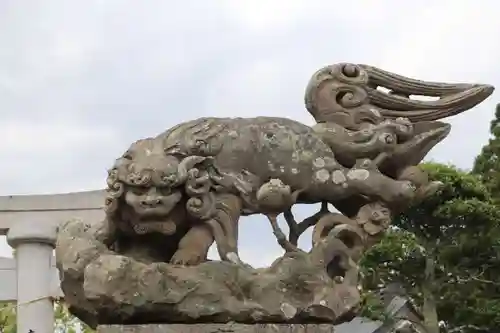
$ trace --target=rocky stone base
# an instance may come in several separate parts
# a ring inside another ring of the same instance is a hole
[[[222,333],[220,332],[229,333],[294,333],[330,333],[334,332],[334,325],[326,324],[308,324],[304,325],[298,324],[259,324],[249,325],[233,323],[227,324],[174,324],[142,325],[110,325],[98,326],[97,333]]]
[[[71,221],[59,227],[56,255],[62,287],[70,312],[93,328],[99,325],[124,324],[133,325],[160,323],[181,323],[186,324],[239,322],[244,323],[327,323],[339,324],[353,317],[358,309],[360,297],[357,287],[357,267],[344,258],[345,266],[352,266],[351,273],[339,280],[332,277],[328,270],[329,264],[342,256],[337,247],[339,240],[327,238],[309,252],[290,252],[277,259],[269,268],[257,269],[236,263],[216,261],[202,263],[196,266],[185,266],[144,262],[110,251],[105,244],[99,241],[99,224],[89,226],[80,221]]]

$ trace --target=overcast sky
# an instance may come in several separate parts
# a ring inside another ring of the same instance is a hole
[[[314,123],[303,106],[303,93],[308,80],[314,71],[325,65],[344,61],[370,64],[408,76],[426,80],[476,82],[500,85],[500,4],[494,0],[386,1],[288,0],[167,1],[101,0],[72,1],[62,0],[0,0],[0,134],[0,195],[67,192],[104,188],[106,170],[131,142],[142,137],[154,135],[182,121],[203,116],[285,116],[310,124]],[[497,92],[482,105],[450,120],[453,125],[452,134],[428,156],[434,160],[469,169],[475,156],[488,138],[488,128],[498,96]],[[262,217],[243,220],[241,243],[243,259],[258,265],[266,264],[279,253],[267,222]],[[8,255],[9,248],[0,242],[0,255]]]

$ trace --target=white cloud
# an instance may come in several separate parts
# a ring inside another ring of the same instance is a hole
[[[44,122],[31,122],[18,119],[16,120],[8,120],[0,123],[0,133],[2,133],[2,139],[0,142],[0,154],[24,154],[32,152],[37,152],[46,151],[55,155],[68,153],[71,154],[77,153],[78,149],[84,146],[97,146],[102,142],[116,141],[116,132],[111,128],[94,127],[94,128],[84,127],[72,121],[64,121],[52,120]]]
[[[369,27],[378,24],[390,24],[411,14],[416,4],[396,1],[371,1],[367,0],[343,2],[335,1],[311,0],[275,0],[271,1],[257,0],[251,2],[226,0],[219,2],[227,12],[234,24],[243,28],[246,32],[260,35],[264,37],[269,35],[290,33],[300,24],[312,25],[316,24],[324,27],[316,32],[328,40],[328,35],[335,37],[336,30],[343,30],[347,31],[352,29]],[[426,2],[422,1],[419,6],[425,6]]]
[[[424,80],[496,84],[498,87],[500,68],[497,60],[500,56],[500,44],[494,42],[500,29],[500,22],[496,14],[500,7],[497,2],[485,1],[479,6],[471,1],[454,1],[450,0],[431,3],[409,16],[398,29],[394,29],[395,35],[392,42],[387,45],[379,64],[382,68]],[[429,156],[433,160],[456,164],[463,168],[471,167],[473,159],[489,136],[489,119],[492,115],[498,91],[484,103],[472,110],[447,120],[454,126],[450,136],[433,150]]]
[[[310,7],[307,1],[299,0],[277,0],[273,1],[257,0],[251,2],[245,1],[235,1],[227,0],[222,2],[233,23],[252,33],[259,33],[264,34],[268,33],[285,32],[295,25],[297,21],[307,16],[307,12]]]
[[[47,193],[52,191],[67,192],[100,188],[104,185],[104,177],[107,164],[103,164],[94,171],[101,178],[88,177],[92,172],[92,167],[85,164],[85,156],[99,158],[119,146],[117,132],[112,128],[104,127],[97,124],[93,128],[84,126],[72,121],[54,120],[35,122],[19,119],[6,119],[0,126],[0,132],[2,136],[0,143],[0,154],[4,160],[1,167],[0,181],[5,187],[0,189],[2,195],[15,194]]]
[[[280,61],[280,57],[274,56],[267,57],[259,56],[247,62],[245,66],[236,68],[230,67],[218,73],[211,85],[207,87],[204,93],[206,99],[202,102],[206,105],[206,115],[221,116],[254,117],[258,115],[288,117],[311,124],[311,118],[303,106],[303,100],[304,86],[288,84],[291,74],[289,61]]]
[[[500,45],[494,42],[500,25],[496,14],[499,7],[498,3],[490,1],[483,2],[480,6],[471,1],[444,0],[444,1],[434,2],[409,15],[394,31],[391,37],[391,42],[381,48],[383,56],[380,66],[392,70],[419,77],[424,76],[434,80],[464,80],[484,77],[490,71],[490,67],[495,64],[497,56],[500,52]]]

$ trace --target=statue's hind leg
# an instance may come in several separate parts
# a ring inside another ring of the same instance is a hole
[[[408,180],[396,180],[381,173],[371,160],[359,160],[353,168],[347,169],[337,170],[332,173],[332,181],[336,186],[341,186],[353,194],[360,194],[372,198],[376,198],[383,201],[389,206],[394,207],[403,206],[411,202],[416,197],[416,189],[415,184]]]

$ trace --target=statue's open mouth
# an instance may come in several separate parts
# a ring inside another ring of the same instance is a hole
[[[165,235],[171,235],[176,232],[177,226],[171,219],[167,219],[162,221],[162,220],[140,221],[134,223],[133,227],[134,231],[138,234],[145,234],[154,232],[161,233]]]
[[[145,234],[153,232],[157,232],[162,233],[166,235],[170,235],[176,232],[176,224],[169,215],[171,214],[164,209],[149,209],[149,210],[141,212],[137,219],[133,221],[133,226],[134,231],[138,234]]]
[[[414,137],[411,139],[397,146],[394,154],[396,158],[406,160],[413,165],[420,162],[434,146],[445,138],[450,132],[451,128],[450,124],[437,121],[422,121],[414,124]]]
[[[451,129],[451,125],[443,122],[435,121],[422,121],[413,124],[414,128],[414,135],[408,140],[397,145],[389,157],[380,165],[380,169],[389,174],[392,174],[391,170],[399,170],[405,166],[416,165],[421,162],[431,149],[445,138],[449,133]]]
[[[368,82],[365,88],[368,93],[371,104],[379,108],[382,115],[386,118],[391,118],[404,117],[408,118],[413,122],[436,120],[455,115],[468,110],[480,103],[490,96],[494,90],[494,86],[483,84],[458,84],[424,81],[406,77],[393,73],[385,71],[375,67],[366,65],[358,65],[368,73]],[[411,96],[422,96],[434,98],[431,100],[425,100],[413,98]],[[385,92],[377,89],[379,87],[387,88],[390,92]]]

